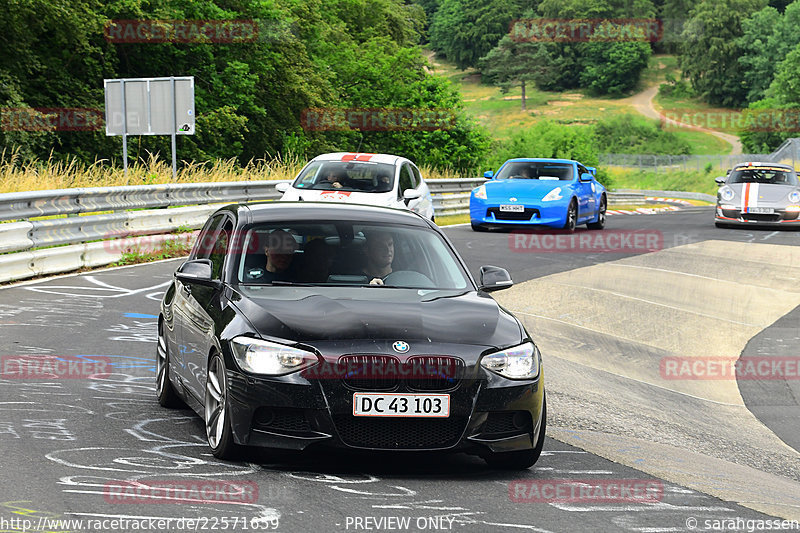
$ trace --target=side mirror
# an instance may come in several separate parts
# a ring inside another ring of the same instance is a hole
[[[203,285],[217,287],[221,282],[212,279],[212,264],[210,259],[198,259],[185,262],[176,270],[175,277],[182,282],[195,283]]]
[[[494,175],[494,172],[490,170],[491,171],[485,171],[483,175],[484,178],[488,179],[492,179]]]
[[[580,175],[580,181],[592,181],[594,177],[593,176],[592,174],[587,172]]]
[[[407,206],[411,200],[421,198],[422,194],[419,190],[413,189],[406,189],[403,193],[403,198]]]
[[[723,185],[726,181],[727,178],[725,177],[719,176],[721,177],[716,177],[715,180],[716,184],[719,186]]]
[[[284,193],[290,188],[291,184],[288,182],[281,182],[275,185],[276,190],[282,193]]]
[[[502,268],[494,266],[482,266],[480,269],[480,291],[489,292],[505,289],[512,286],[513,282],[508,271]]]

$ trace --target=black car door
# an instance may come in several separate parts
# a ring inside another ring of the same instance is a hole
[[[183,350],[182,355],[182,367],[184,384],[199,401],[203,401],[205,385],[206,367],[209,353],[214,345],[215,327],[211,308],[220,296],[220,289],[206,284],[185,281],[179,291],[182,309],[182,326],[181,330]],[[200,243],[196,259],[209,259],[212,264],[212,279],[221,280],[226,253],[233,231],[233,220],[224,214],[218,224],[210,226],[209,231]]]

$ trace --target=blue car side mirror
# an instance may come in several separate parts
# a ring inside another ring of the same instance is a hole
[[[494,174],[493,171],[485,171],[483,175],[485,179],[490,179],[492,178]]]
[[[592,174],[588,173],[585,173],[581,174],[580,179],[582,181],[592,181],[593,177]]]

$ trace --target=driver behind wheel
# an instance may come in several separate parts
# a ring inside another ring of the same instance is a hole
[[[383,285],[385,277],[392,273],[392,263],[394,259],[394,239],[391,233],[385,231],[377,230],[366,234],[365,250],[366,254],[366,264],[363,269],[364,274],[371,279],[370,285]]]

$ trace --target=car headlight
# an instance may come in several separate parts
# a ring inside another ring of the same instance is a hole
[[[473,190],[474,197],[478,199],[486,200],[487,198],[486,188],[485,185],[482,185]]]
[[[722,200],[729,201],[733,199],[735,195],[735,194],[734,190],[727,186],[723,186],[719,191],[720,196]]]
[[[561,192],[562,190],[559,186],[553,189],[542,198],[542,201],[553,201],[562,199]]]
[[[795,191],[790,192],[788,196],[789,201],[793,203],[793,204],[800,203],[800,191],[795,190]]]
[[[237,362],[245,371],[257,374],[278,376],[298,371],[318,363],[318,358],[314,353],[284,345],[247,337],[237,337],[230,342]]]
[[[510,379],[535,379],[539,376],[541,354],[537,348],[531,341],[523,344],[484,356],[481,360],[481,366],[489,370],[500,374]]]

